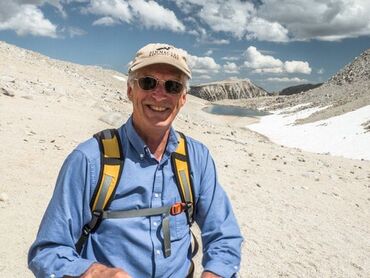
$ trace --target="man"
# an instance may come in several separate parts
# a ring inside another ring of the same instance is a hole
[[[95,139],[90,139],[77,147],[68,157],[64,163],[59,175],[53,196],[43,218],[36,240],[30,249],[28,260],[30,268],[37,277],[80,277],[84,278],[105,277],[123,278],[128,277],[187,277],[191,268],[191,236],[187,219],[184,213],[169,216],[169,226],[171,255],[165,253],[163,247],[166,242],[164,229],[164,215],[134,217],[122,219],[103,219],[94,233],[89,235],[80,254],[74,246],[81,236],[82,227],[92,219],[90,201],[96,188],[101,166],[99,146]],[[124,165],[121,178],[109,208],[110,210],[131,211],[137,209],[156,209],[174,204],[181,201],[170,159],[179,142],[178,135],[172,128],[172,123],[179,111],[186,101],[186,92],[191,74],[186,58],[186,52],[166,44],[149,44],[138,51],[130,66],[127,85],[127,94],[133,105],[133,114],[118,131],[124,154]],[[206,147],[192,138],[186,137],[195,198],[194,207],[194,217],[202,233],[204,271],[201,278],[222,277],[234,277],[239,269],[242,238],[228,198],[218,182],[214,163]]]

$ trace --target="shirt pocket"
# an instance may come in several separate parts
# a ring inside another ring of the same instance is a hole
[[[189,226],[187,220],[186,212],[183,212],[179,214],[174,216],[172,215],[168,216],[170,217],[170,235],[171,241],[176,241],[181,239],[185,237],[189,232]],[[173,197],[172,202],[170,205],[172,205],[178,202],[181,202],[181,200]]]

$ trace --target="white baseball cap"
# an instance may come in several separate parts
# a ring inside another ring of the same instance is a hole
[[[159,43],[151,43],[141,48],[136,54],[132,62],[130,62],[129,68],[129,72],[138,70],[138,69],[154,64],[168,64],[173,66],[177,68],[187,75],[191,79],[191,71],[188,65],[187,60],[187,53],[184,49],[177,48],[171,45]]]

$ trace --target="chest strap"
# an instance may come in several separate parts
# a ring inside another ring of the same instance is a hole
[[[132,210],[127,210],[123,211],[119,210],[111,211],[112,210],[103,211],[101,215],[101,219],[111,219],[141,217],[157,216],[160,215],[162,216],[162,224],[161,228],[163,236],[163,240],[164,242],[163,247],[164,257],[169,257],[171,254],[170,226],[169,221],[169,217],[170,215],[174,216],[183,212],[189,209],[193,205],[184,203],[175,203],[174,205],[155,208],[148,208]]]

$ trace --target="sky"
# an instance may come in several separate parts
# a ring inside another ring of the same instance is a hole
[[[187,50],[190,65],[193,72],[192,85],[237,78],[242,79],[246,78],[270,92],[277,91],[293,85],[325,82],[339,70],[370,47],[370,1],[366,0],[227,0],[164,0],[160,1],[144,0],[0,0],[0,40],[58,59],[86,65],[96,65],[116,70],[126,74],[128,65],[137,50],[148,43],[167,43]]]

